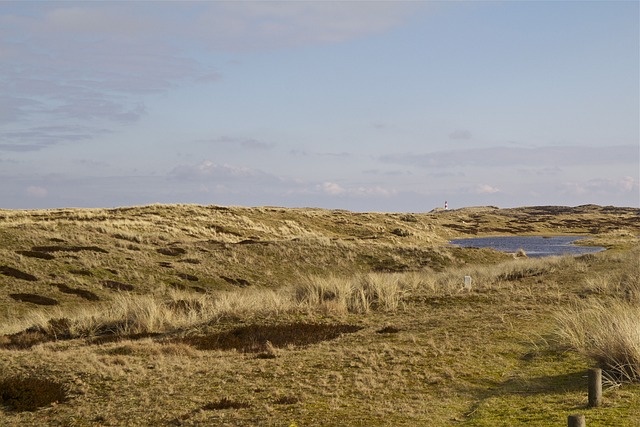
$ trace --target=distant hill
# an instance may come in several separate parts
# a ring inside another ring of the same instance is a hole
[[[304,208],[199,206],[195,205],[153,205],[108,209],[0,210],[0,306],[15,314],[43,305],[56,304],[69,305],[109,299],[120,292],[148,293],[163,287],[203,292],[255,286],[277,287],[295,282],[308,275],[348,274],[368,271],[399,272],[429,269],[437,271],[449,266],[473,262],[495,262],[508,256],[491,250],[473,252],[447,246],[448,240],[460,237],[505,234],[583,234],[606,240],[605,245],[623,244],[640,233],[640,209],[588,205],[575,207],[544,206],[501,209],[494,207],[473,207],[424,213],[360,213],[338,210]]]

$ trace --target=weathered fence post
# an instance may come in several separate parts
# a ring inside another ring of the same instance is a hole
[[[588,397],[589,407],[597,407],[601,405],[602,401],[602,369],[599,368],[589,369],[589,374]]]
[[[464,276],[464,289],[469,290],[471,289],[472,280],[471,276]]]
[[[586,425],[585,416],[581,414],[576,414],[578,415],[569,415],[568,420],[568,427],[586,427]]]

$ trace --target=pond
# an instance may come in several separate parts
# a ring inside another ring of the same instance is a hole
[[[572,243],[585,237],[586,236],[498,236],[496,237],[486,237],[478,238],[456,239],[449,242],[454,245],[462,247],[487,248],[492,248],[503,252],[514,253],[521,249],[530,257],[540,257],[562,255],[568,254],[577,255],[599,252],[606,249],[602,247],[586,246],[577,246]]]

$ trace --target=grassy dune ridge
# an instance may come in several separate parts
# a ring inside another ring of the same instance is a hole
[[[0,416],[0,425],[373,425],[564,425],[567,414],[584,410],[591,425],[640,425],[639,350],[640,265],[640,209],[592,206],[501,209],[489,207],[407,214],[357,213],[339,210],[170,205],[144,207],[0,212],[0,391]],[[579,257],[519,258],[486,249],[464,249],[447,246],[449,238],[510,234],[541,235],[576,234],[589,236],[585,243],[609,247],[607,252]],[[603,408],[586,410],[585,369],[598,365],[606,369],[608,384]],[[59,404],[43,403],[30,384],[46,389]],[[462,287],[465,274],[474,277],[471,290]]]

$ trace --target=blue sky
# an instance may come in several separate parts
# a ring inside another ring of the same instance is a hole
[[[0,2],[0,208],[106,207],[166,203],[339,208],[360,211],[421,212],[449,203],[450,208],[481,205],[512,206],[588,204],[640,207],[640,17],[638,1],[422,2],[47,2]]]

